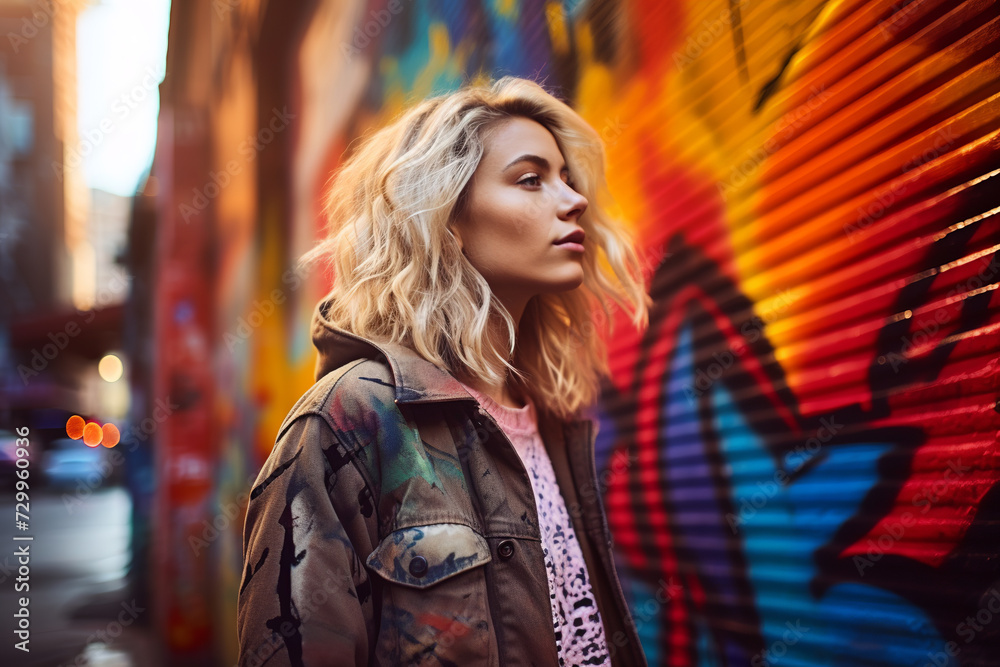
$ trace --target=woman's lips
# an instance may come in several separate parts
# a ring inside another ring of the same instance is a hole
[[[585,234],[584,230],[578,228],[563,237],[557,241],[553,242],[557,245],[561,245],[568,242],[579,244],[585,243]]]

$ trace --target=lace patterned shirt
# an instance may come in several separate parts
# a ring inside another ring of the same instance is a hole
[[[560,665],[566,667],[581,665],[611,666],[603,626],[590,584],[585,562],[550,460],[538,431],[535,407],[529,399],[520,410],[504,406],[471,387],[464,385],[486,411],[495,419],[514,446],[529,474],[537,508],[552,609],[552,614]]]

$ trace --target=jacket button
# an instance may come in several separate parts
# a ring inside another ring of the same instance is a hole
[[[409,562],[409,571],[411,575],[418,578],[424,576],[428,570],[428,565],[426,559],[421,556],[416,556]]]
[[[514,549],[514,542],[511,540],[504,540],[499,543],[498,548],[498,553],[502,559],[509,559],[513,555]]]

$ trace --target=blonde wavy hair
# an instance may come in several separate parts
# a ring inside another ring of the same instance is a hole
[[[633,239],[625,226],[607,216],[605,201],[611,202],[605,178],[605,152],[600,136],[581,116],[534,81],[505,75],[492,83],[478,84],[426,99],[401,112],[389,125],[363,135],[353,153],[331,176],[324,207],[329,235],[299,259],[304,266],[323,260],[334,275],[328,315],[331,324],[370,339],[404,344],[452,375],[477,378],[493,385],[507,379],[541,409],[563,418],[575,417],[598,400],[601,376],[609,375],[606,346],[600,330],[608,337],[613,329],[609,301],[631,311],[634,326],[648,327],[648,296]],[[508,311],[493,295],[486,280],[465,257],[449,229],[467,199],[470,181],[483,155],[489,129],[511,117],[526,117],[544,125],[553,135],[574,178],[574,186],[590,203],[577,223],[586,231],[583,285],[567,292],[538,294],[529,300],[518,326]],[[494,347],[487,332],[497,321],[506,325],[508,341],[506,355]]]

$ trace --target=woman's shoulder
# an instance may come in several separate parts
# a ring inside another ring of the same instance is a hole
[[[346,363],[321,377],[299,397],[287,414],[279,430],[278,437],[297,419],[311,414],[321,416],[335,429],[356,428],[370,422],[372,417],[384,413],[388,405],[395,409],[395,387],[391,370],[383,359],[359,358]]]
[[[355,359],[321,377],[301,395],[285,417],[275,436],[274,445],[264,466],[265,471],[293,466],[301,468],[328,465],[321,462],[356,458],[365,470],[368,480],[373,479],[375,454],[368,445],[379,441],[378,434],[386,434],[401,421],[392,417],[393,411],[398,414],[394,400],[395,391],[391,373],[384,362],[368,359]]]

